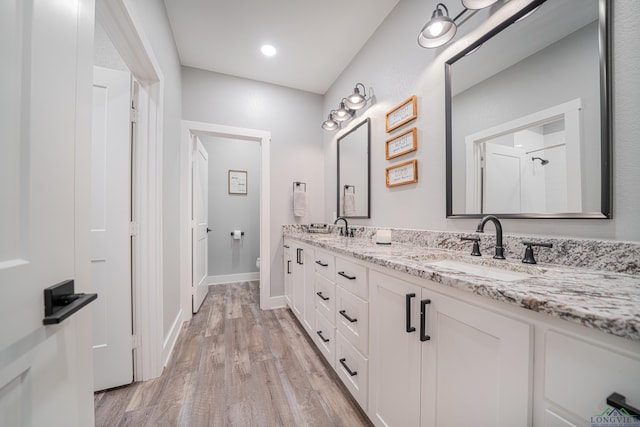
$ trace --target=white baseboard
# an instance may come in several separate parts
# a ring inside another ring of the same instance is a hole
[[[177,315],[173,322],[171,327],[163,343],[162,353],[162,357],[163,367],[167,365],[171,356],[179,335],[183,321],[183,314],[181,309]]]
[[[263,307],[260,308],[265,309],[270,309],[283,308],[287,307],[286,297],[282,296],[273,296],[268,299],[268,300],[267,304]]]
[[[260,272],[252,272],[250,273],[246,273],[226,275],[208,276],[206,280],[209,285],[216,285],[234,283],[246,281],[256,281],[260,279]]]

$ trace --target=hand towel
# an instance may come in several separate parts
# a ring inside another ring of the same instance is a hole
[[[343,208],[344,212],[344,215],[349,216],[355,215],[356,211],[356,209],[355,202],[356,204],[355,194],[351,193],[348,193],[344,195],[344,201],[343,199],[344,204]]]
[[[303,217],[306,215],[307,203],[307,192],[299,190],[301,191],[293,191],[293,213],[295,217]]]

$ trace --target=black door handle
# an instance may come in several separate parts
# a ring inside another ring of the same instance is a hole
[[[420,335],[420,341],[426,341],[430,340],[430,336],[426,334],[426,305],[431,303],[431,299],[423,299],[425,300],[421,300],[421,312]]]
[[[325,343],[330,341],[330,340],[326,338],[322,335],[322,331],[316,331],[317,335],[321,338],[324,343],[325,341]]]
[[[353,371],[347,366],[345,357],[338,360],[345,369],[346,369],[350,376],[354,376],[357,375],[357,371]]]
[[[328,297],[326,297],[321,293],[323,292],[316,292],[317,296],[319,296],[322,300],[327,301],[331,298]]]
[[[414,293],[408,293],[410,294],[406,294],[406,327],[406,332],[409,333],[416,331],[415,327],[411,326],[411,299],[415,297],[417,295]]]
[[[350,280],[354,280],[357,278],[354,276],[350,276],[348,275],[343,271],[337,273],[339,274],[339,275],[344,277]]]
[[[617,409],[622,409],[629,413],[632,416],[640,417],[640,410],[630,405],[626,401],[626,397],[618,393],[614,392],[606,398],[606,403],[609,405]]]
[[[346,310],[341,310],[338,312],[350,322],[353,323],[357,322],[357,320],[356,318],[352,318],[348,315],[346,314]]]

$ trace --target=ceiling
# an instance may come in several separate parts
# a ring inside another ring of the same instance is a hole
[[[270,83],[321,94],[325,93],[393,8],[400,0],[176,0],[164,0],[182,65]],[[262,44],[270,44],[277,48],[277,55],[267,58],[260,51]]]

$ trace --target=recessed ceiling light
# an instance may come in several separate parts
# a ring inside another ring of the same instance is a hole
[[[275,47],[271,45],[266,44],[261,47],[261,52],[266,56],[274,56],[276,53],[277,52]]]

